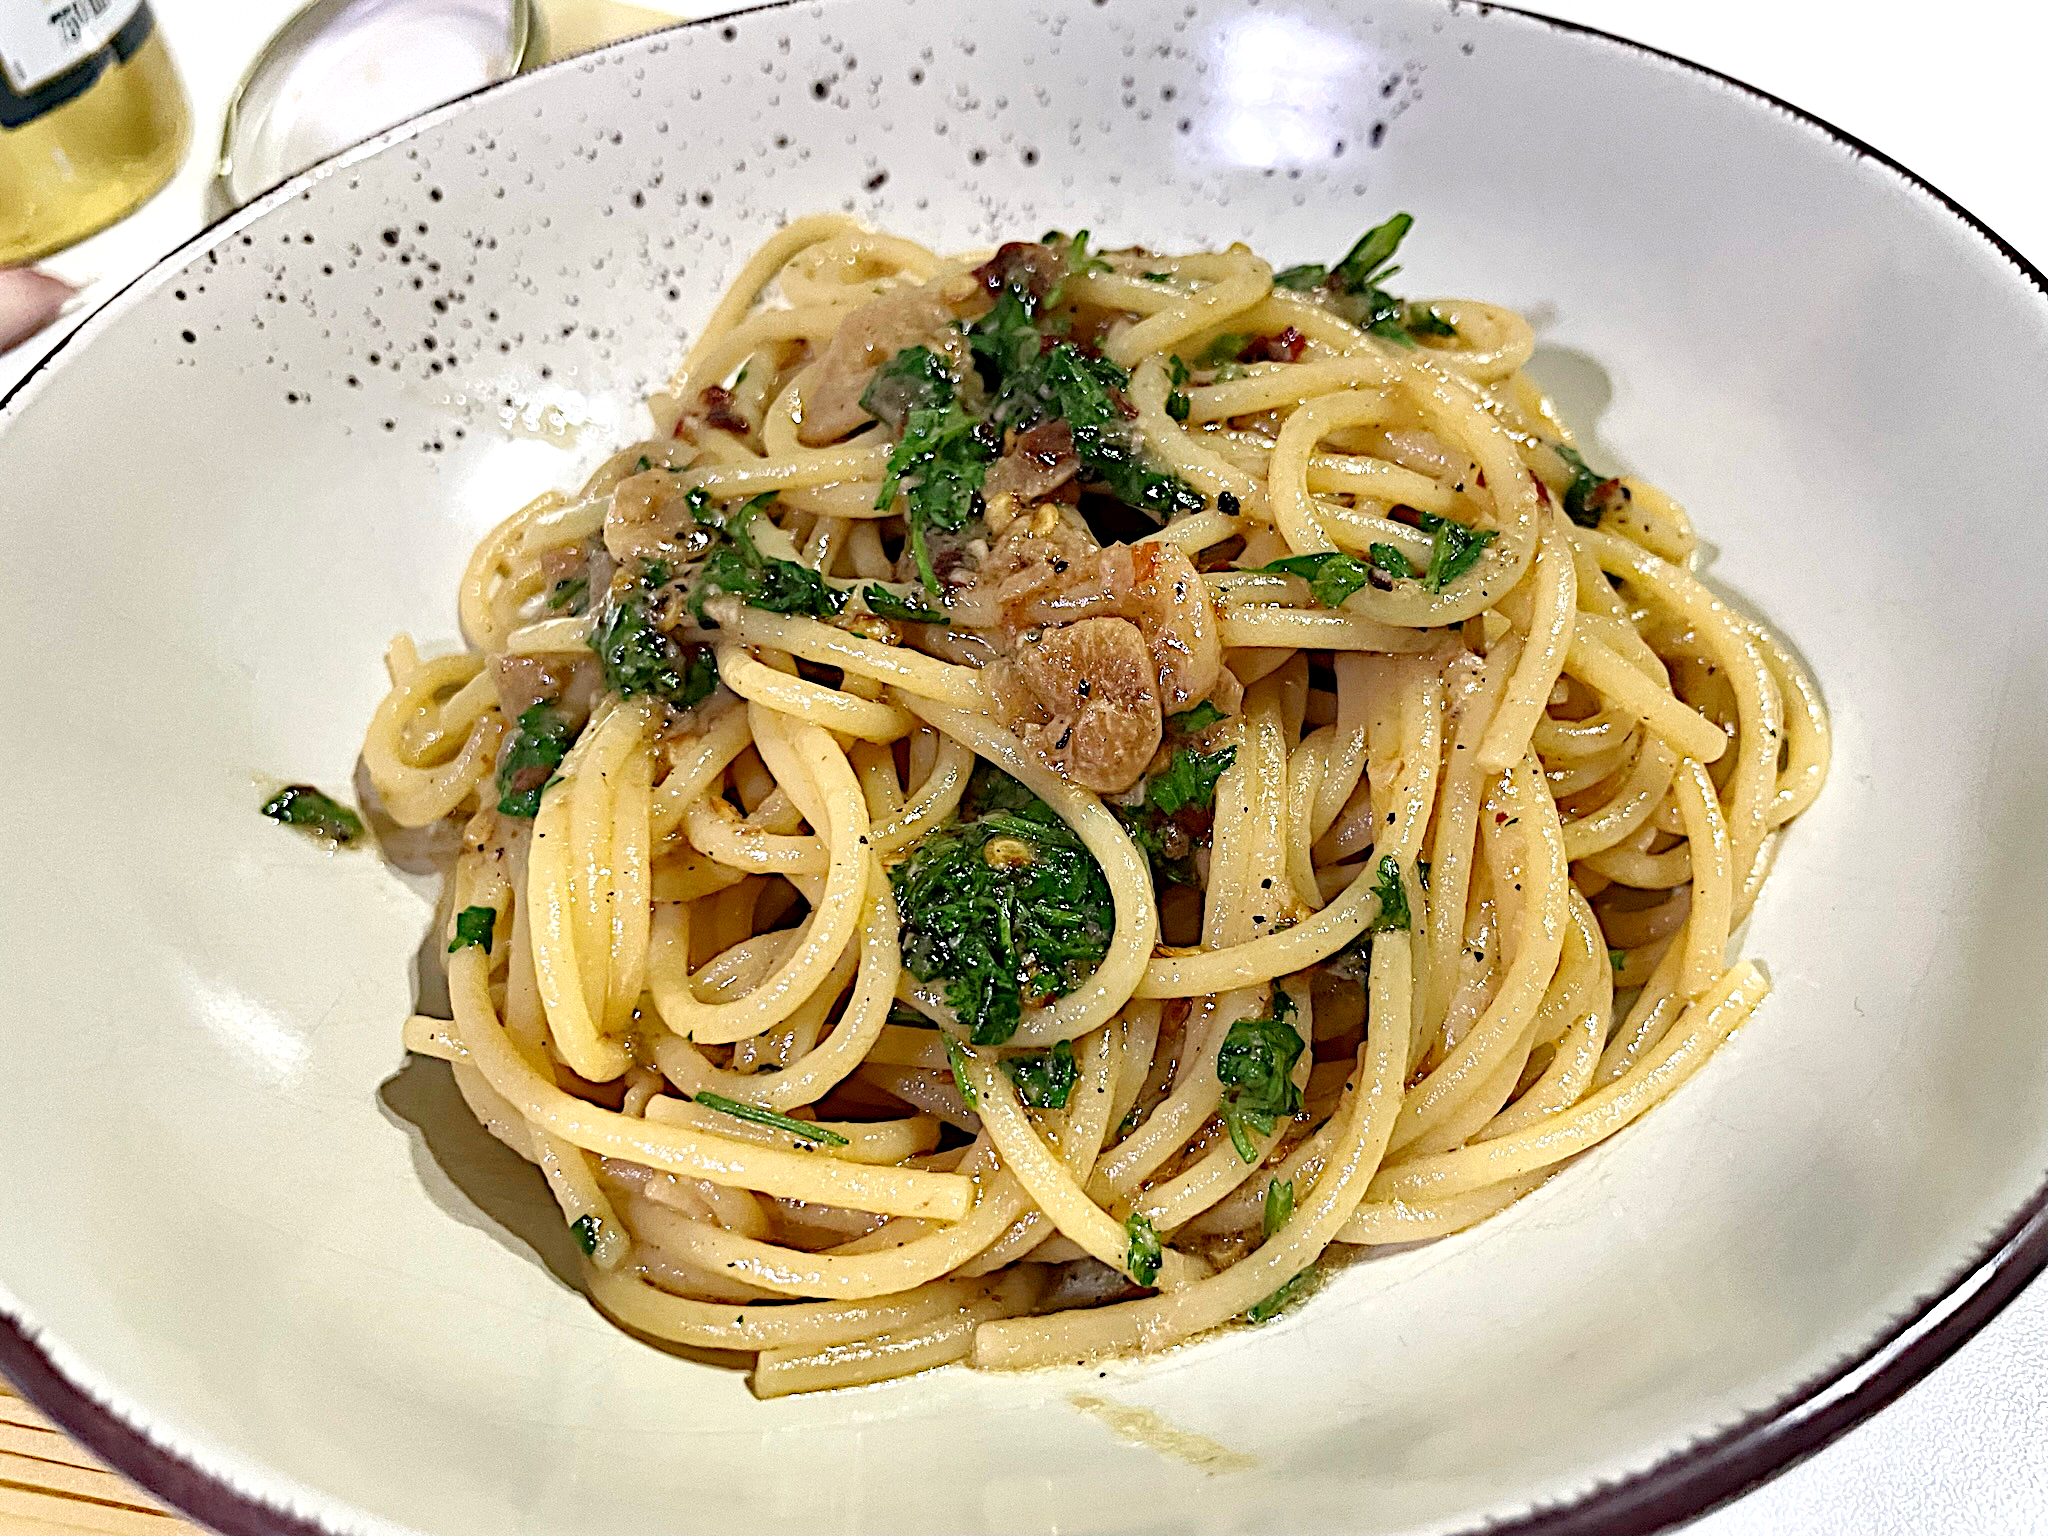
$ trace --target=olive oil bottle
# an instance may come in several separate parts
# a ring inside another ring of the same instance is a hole
[[[123,217],[162,187],[178,167],[190,138],[190,115],[185,93],[146,0],[0,0],[0,268],[27,262],[69,245]]]

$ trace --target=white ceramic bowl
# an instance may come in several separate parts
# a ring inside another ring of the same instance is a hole
[[[2041,503],[2048,309],[2036,272],[1899,168],[1775,102],[1686,65],[1511,12],[1412,0],[1137,0],[1003,7],[963,0],[785,6],[660,35],[487,90],[320,168],[203,235],[105,307],[0,409],[6,807],[0,818],[0,1305],[14,1321],[0,1363],[105,1454],[228,1532],[641,1533],[1345,1532],[1646,1529],[1723,1496],[1863,1414],[1937,1358],[2043,1261],[2048,1011],[2043,1011],[2048,511]],[[347,785],[392,631],[452,640],[454,574],[484,528],[540,487],[574,481],[630,423],[739,258],[787,213],[837,206],[946,247],[1076,225],[1166,248],[1246,237],[1276,259],[1325,257],[1393,208],[1413,210],[1409,282],[1518,304],[1539,322],[1538,371],[1616,460],[1677,491],[1715,546],[1711,580],[1782,627],[1812,662],[1840,733],[1834,781],[1792,834],[1746,939],[1776,978],[1774,999],[1676,1099],[1493,1223],[1353,1268],[1285,1321],[1102,1371],[1001,1376],[957,1370],[855,1392],[757,1404],[733,1371],[644,1347],[607,1326],[561,1278],[562,1240],[530,1177],[464,1124],[443,1068],[399,1050],[429,894],[367,855],[327,856],[256,815],[263,787],[288,778]],[[1206,1463],[1136,1443],[1076,1394],[1143,1410],[1232,1454]]]

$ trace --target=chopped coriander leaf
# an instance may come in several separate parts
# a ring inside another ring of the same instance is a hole
[[[899,596],[886,587],[876,583],[870,583],[862,589],[862,597],[869,611],[881,617],[900,621],[950,625],[950,618],[942,611],[922,604],[911,598]]]
[[[705,603],[715,595],[739,596],[747,605],[778,613],[829,617],[844,608],[846,593],[829,585],[819,573],[796,562],[762,555],[746,529],[753,516],[774,499],[773,492],[747,500],[730,514],[712,514],[692,505],[698,522],[723,534],[725,539],[704,560],[689,603],[700,624],[705,622]]]
[[[1255,338],[1249,333],[1222,333],[1213,338],[1208,345],[1195,359],[1196,367],[1215,367],[1239,361],[1240,355]]]
[[[348,846],[361,837],[364,830],[362,822],[356,813],[315,788],[305,785],[292,785],[281,790],[261,807],[262,814],[283,824],[301,829],[325,839],[338,846]]]
[[[900,351],[876,369],[860,400],[862,409],[891,428],[901,429],[912,410],[944,407],[953,399],[955,382],[943,358],[925,346],[915,346]]]
[[[1008,372],[991,408],[991,418],[1000,428],[1022,428],[1054,416],[1066,420],[1078,433],[1084,428],[1120,426],[1126,418],[1113,392],[1128,387],[1129,374],[1108,359],[1089,355],[1070,342],[1061,342]]]
[[[1269,1182],[1264,1202],[1262,1226],[1263,1236],[1269,1239],[1283,1227],[1293,1213],[1295,1198],[1293,1182],[1275,1177]]]
[[[711,695],[719,685],[720,680],[714,654],[708,645],[699,644],[687,647],[682,692],[669,701],[679,708],[689,708]]]
[[[1370,566],[1336,550],[1288,557],[1259,568],[1262,572],[1300,577],[1308,581],[1316,602],[1327,608],[1340,608],[1347,599],[1370,582]]]
[[[495,777],[500,793],[498,811],[509,816],[530,819],[537,815],[544,790],[563,760],[577,733],[571,729],[567,714],[550,703],[538,703],[521,712],[509,743],[500,754]]]
[[[1170,418],[1185,423],[1191,412],[1191,399],[1184,388],[1190,377],[1190,371],[1185,360],[1179,354],[1171,354],[1169,361],[1170,390],[1165,402],[1165,409]]]
[[[1432,533],[1433,543],[1430,563],[1424,578],[1425,585],[1433,594],[1442,592],[1478,562],[1484,550],[1497,536],[1496,530],[1482,530],[1426,512],[1416,512],[1417,525]]]
[[[472,946],[480,948],[488,955],[491,948],[497,913],[493,906],[468,906],[457,916],[454,927],[454,937],[448,946],[448,952],[453,953],[463,948]]]
[[[589,582],[587,577],[580,576],[572,578],[565,578],[554,583],[550,590],[546,605],[550,611],[561,611],[566,609],[571,615],[579,615],[584,612],[587,604]]]
[[[885,1022],[892,1026],[925,1030],[937,1030],[936,1023],[915,1009],[901,1003],[893,1003],[889,1011]]]
[[[1167,716],[1165,723],[1168,729],[1177,734],[1192,737],[1203,733],[1226,718],[1222,710],[1213,702],[1205,700],[1192,709]]]
[[[1303,1294],[1315,1272],[1312,1267],[1297,1274],[1268,1296],[1248,1309],[1245,1315],[1247,1320],[1254,1325],[1265,1323],[1278,1315]]]
[[[1628,953],[1626,949],[1609,946],[1607,952],[1611,968],[1618,970],[1623,969],[1627,963]]]
[[[1176,748],[1166,769],[1151,779],[1147,785],[1145,806],[1170,817],[1187,807],[1207,807],[1213,805],[1217,782],[1235,760],[1236,747],[1232,745],[1213,753],[1204,754],[1187,748]]]
[[[1454,336],[1456,327],[1430,304],[1406,302],[1387,292],[1383,285],[1400,270],[1391,260],[1413,224],[1413,217],[1403,211],[1365,233],[1332,269],[1309,263],[1286,269],[1275,275],[1275,286],[1304,292],[1322,288],[1332,297],[1332,308],[1364,329],[1404,346],[1414,346],[1416,335]]]
[[[643,455],[638,458],[636,467],[639,472],[647,472],[650,468],[650,460],[647,456]]]
[[[928,534],[933,531],[959,531],[980,512],[980,493],[988,464],[996,456],[994,443],[976,420],[956,403],[954,381],[927,348],[913,348],[897,354],[879,370],[868,391],[874,395],[888,375],[893,381],[876,404],[902,402],[901,436],[888,461],[876,507],[889,508],[901,492],[908,538],[922,581],[928,590],[939,590],[929,551]],[[1015,289],[1006,289],[995,309],[1004,310],[1005,300],[1020,319],[1034,357],[1039,343]],[[990,343],[1000,349],[1016,343],[1008,334]]]
[[[966,1047],[954,1036],[947,1033],[944,1037],[945,1047],[955,1084],[963,1103],[969,1112],[978,1112],[978,1096],[967,1068],[971,1059]]]
[[[999,1064],[1014,1083],[1023,1102],[1037,1108],[1062,1109],[1066,1107],[1077,1076],[1075,1055],[1070,1041],[1061,1040],[1050,1050],[1003,1058]]]
[[[1370,545],[1368,553],[1371,566],[1387,575],[1399,579],[1406,579],[1421,574],[1404,552],[1392,544],[1376,542]]]
[[[1144,281],[1156,283],[1165,283],[1172,280],[1173,274],[1169,272],[1147,272],[1140,275]]]
[[[1144,799],[1137,805],[1115,805],[1111,807],[1151,865],[1155,884],[1197,884],[1192,856],[1195,835],[1207,831],[1209,815],[1213,808],[1216,784],[1235,759],[1235,745],[1207,754],[1177,747],[1165,770],[1147,780]],[[1188,714],[1199,715],[1204,704]]]
[[[1298,1009],[1287,993],[1275,987],[1271,1014],[1233,1022],[1217,1055],[1216,1074],[1225,1087],[1221,1111],[1232,1143],[1245,1164],[1256,1164],[1260,1153],[1251,1136],[1270,1134],[1279,1120],[1299,1112],[1303,1095],[1292,1079],[1292,1069],[1305,1046],[1293,1019]]]
[[[1091,254],[1088,249],[1089,231],[1085,229],[1079,231],[1069,240],[1059,231],[1050,231],[1041,243],[1063,250],[1066,264],[1064,272],[1045,300],[1047,306],[1059,303],[1064,296],[1066,284],[1071,278],[1109,271],[1111,266],[1107,261]]]
[[[947,1001],[977,1045],[1000,1044],[1016,1032],[1024,1005],[1071,991],[1107,953],[1115,910],[1107,881],[1087,848],[1050,808],[1032,797],[1026,809],[991,807],[936,829],[889,872],[901,916],[903,964],[920,981],[945,980]]]
[[[1057,814],[1020,781],[984,761],[976,766],[962,800],[962,818],[977,818],[991,811],[1006,811],[1049,823],[1058,821]]]
[[[1119,501],[1148,513],[1161,522],[1203,510],[1206,504],[1204,497],[1176,475],[1152,467],[1135,440],[1120,424],[1117,428],[1089,427],[1076,429],[1074,435],[1076,451],[1086,478],[1102,486]]]
[[[1025,289],[1006,285],[989,312],[967,328],[969,348],[985,384],[992,390],[998,388],[1008,376],[1028,365],[1045,351],[1044,338],[1035,320],[1037,305]]]
[[[1131,1278],[1141,1286],[1152,1286],[1156,1280],[1163,1261],[1163,1249],[1153,1223],[1143,1213],[1133,1212],[1125,1221],[1128,1243],[1126,1268]]]
[[[1392,854],[1381,856],[1378,862],[1374,887],[1380,903],[1379,914],[1369,926],[1369,932],[1408,931],[1411,926],[1411,913],[1398,861]]]
[[[1576,450],[1564,444],[1554,444],[1553,451],[1571,472],[1571,479],[1563,493],[1562,504],[1567,515],[1575,525],[1591,528],[1599,526],[1601,519],[1601,509],[1593,504],[1594,494],[1604,482],[1604,478],[1591,469]]]
[[[849,1144],[845,1136],[817,1125],[711,1092],[700,1091],[691,1096],[699,1105],[741,1120],[779,1130],[806,1141],[843,1146]]]
[[[1395,269],[1388,266],[1415,221],[1407,212],[1398,212],[1385,222],[1367,231],[1352,247],[1329,274],[1328,285],[1340,293],[1359,293],[1375,286],[1378,280],[1391,275]]]
[[[1142,1123],[1144,1116],[1142,1110],[1137,1106],[1133,1106],[1116,1128],[1113,1140],[1121,1140],[1129,1135]]]
[[[708,697],[718,686],[716,667],[708,646],[678,644],[655,625],[649,588],[666,581],[666,571],[650,567],[643,573],[641,586],[613,599],[592,637],[592,645],[600,660],[607,688],[623,698],[646,694],[685,709]]]
[[[1025,428],[1056,416],[1069,424],[1084,480],[1101,485],[1120,501],[1160,518],[1203,510],[1207,501],[1177,476],[1151,467],[1129,426],[1121,400],[1130,375],[1107,359],[1089,356],[1071,342],[1062,342],[1012,368],[1004,377],[990,410],[988,424],[1000,431]]]
[[[600,1219],[594,1215],[586,1214],[577,1218],[571,1225],[571,1231],[578,1246],[586,1256],[594,1256],[600,1235]]]
[[[1448,318],[1441,314],[1433,304],[1411,302],[1406,305],[1402,326],[1412,335],[1448,337],[1457,335],[1456,327]]]

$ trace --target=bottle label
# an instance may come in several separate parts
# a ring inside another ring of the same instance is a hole
[[[0,71],[14,94],[26,96],[105,49],[141,7],[143,0],[0,0]]]

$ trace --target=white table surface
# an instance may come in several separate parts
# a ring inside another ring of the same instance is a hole
[[[2048,266],[2048,176],[2042,169],[2043,56],[2048,47],[2048,8],[2038,0],[1981,0],[1953,8],[1835,0],[1532,0],[1532,7],[1647,43],[1712,66],[1807,108],[1912,167],[2042,265]],[[2024,1536],[2048,1532],[2048,1278],[2033,1285],[1949,1361],[1890,1408],[1760,1489],[1687,1527],[1691,1536]],[[255,48],[296,8],[300,0],[152,0],[195,101],[195,151],[176,180],[138,215],[48,262],[49,269],[87,287],[74,314],[202,226],[205,185],[226,99]],[[5,391],[68,326],[69,322],[0,358],[0,391]],[[642,0],[679,15],[713,13],[738,3]]]

